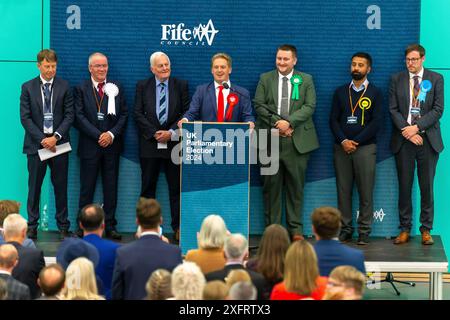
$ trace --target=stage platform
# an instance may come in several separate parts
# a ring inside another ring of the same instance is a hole
[[[366,260],[365,264],[367,273],[371,273],[376,275],[386,272],[425,273],[430,273],[430,283],[429,298],[432,300],[442,300],[443,273],[448,272],[448,262],[441,238],[439,235],[433,235],[435,244],[431,246],[423,246],[421,243],[421,236],[413,236],[408,243],[401,245],[394,245],[392,239],[377,237],[371,238],[369,245],[361,246],[356,245],[356,239],[347,245],[364,251]],[[38,248],[42,249],[47,263],[51,263],[56,262],[56,255],[57,249],[60,243],[57,232],[39,232],[36,244]],[[255,254],[262,235],[251,235],[249,242],[251,256]],[[127,243],[134,240],[134,234],[128,233],[122,233],[123,237],[119,243]],[[173,244],[173,234],[165,234]],[[308,239],[312,244],[316,241],[310,237]],[[376,283],[372,288],[376,288]]]

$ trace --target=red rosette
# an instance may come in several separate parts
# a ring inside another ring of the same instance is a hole
[[[239,101],[238,95],[234,93],[230,93],[227,98],[227,102],[228,106],[226,114],[226,120],[229,121],[231,120],[233,112],[234,107]]]

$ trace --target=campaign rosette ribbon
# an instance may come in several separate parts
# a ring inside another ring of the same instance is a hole
[[[105,84],[104,89],[105,94],[109,97],[108,101],[108,105],[107,114],[117,115],[116,114],[115,101],[115,97],[119,94],[119,90],[117,86],[113,83],[109,82]]]
[[[228,121],[230,121],[232,117],[234,107],[239,101],[238,95],[234,93],[230,93],[227,98],[227,102],[228,106],[225,119]]]
[[[418,96],[418,100],[421,102],[423,102],[425,101],[427,92],[429,92],[430,91],[432,87],[432,83],[428,80],[423,80],[421,83],[420,88],[420,92]]]
[[[361,99],[360,99],[358,103],[359,106],[362,111],[362,118],[361,125],[364,126],[364,114],[365,110],[368,110],[371,106],[371,102],[370,98],[366,97],[365,97]]]
[[[290,82],[291,80],[292,87],[293,85],[291,99],[294,100],[298,100],[299,98],[299,87],[303,82],[303,80],[301,76],[297,74],[292,76]]]

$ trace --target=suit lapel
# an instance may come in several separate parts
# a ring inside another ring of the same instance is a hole
[[[411,91],[410,84],[409,72],[407,71],[403,73],[403,76],[401,80],[403,91],[405,95],[405,99],[401,99],[406,102],[403,106],[403,110],[406,117],[407,118],[409,113],[410,99],[411,99],[410,94],[410,89]]]
[[[93,119],[97,120],[97,116],[98,108],[96,100],[97,91],[95,89],[91,79],[88,79],[84,84],[84,92],[86,92],[87,99],[89,100],[87,102],[88,110],[85,111],[90,114],[90,118]],[[89,106],[93,106],[94,107],[89,107]]]
[[[149,105],[151,107],[149,111],[151,114],[151,119],[155,119],[156,123],[160,124],[159,123],[157,115],[156,89],[156,82],[155,77],[151,77],[149,81],[148,80],[148,85],[146,89],[148,93]]]
[[[272,76],[271,85],[272,92],[274,99],[275,106],[279,106],[278,105],[278,96],[279,78],[278,72],[279,71],[275,70]],[[273,111],[277,113],[277,107]]]
[[[57,112],[63,111],[61,110],[56,110],[56,102],[58,99],[58,95],[59,95],[61,91],[61,87],[60,89],[58,78],[55,77],[54,81],[53,79],[52,100],[52,111],[54,115]]]
[[[38,76],[33,83],[33,89],[32,91],[34,96],[33,99],[35,99],[37,103],[38,107],[38,110],[37,110],[40,116],[43,117],[43,106],[42,95],[41,90],[42,92],[41,86],[40,77]]]
[[[431,96],[431,89],[430,91],[426,93],[426,97],[424,102],[422,103],[421,108],[422,108],[424,112],[424,110],[428,110],[430,108],[428,108],[430,104],[430,100],[429,96]],[[422,81],[427,80],[431,83],[430,74],[428,70],[424,68],[424,71]],[[433,87],[432,89],[434,89]],[[423,112],[422,113],[423,115]]]
[[[218,109],[215,92],[215,87],[214,82],[215,81],[211,82],[207,90],[210,102],[209,101],[210,105],[214,106],[213,110],[215,117],[216,120],[217,118],[217,107]]]

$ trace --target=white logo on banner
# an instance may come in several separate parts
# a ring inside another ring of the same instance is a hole
[[[207,45],[211,46],[213,42],[215,35],[220,31],[215,28],[211,18],[206,25],[200,24],[196,27],[191,28],[193,29],[185,28],[185,23],[173,24],[161,24],[162,30],[161,45],[175,45],[202,46]]]
[[[381,207],[380,210],[376,210],[373,212],[373,216],[375,221],[383,222],[383,220],[386,215]],[[359,210],[357,210],[356,213],[356,218],[360,217],[359,216]]]

